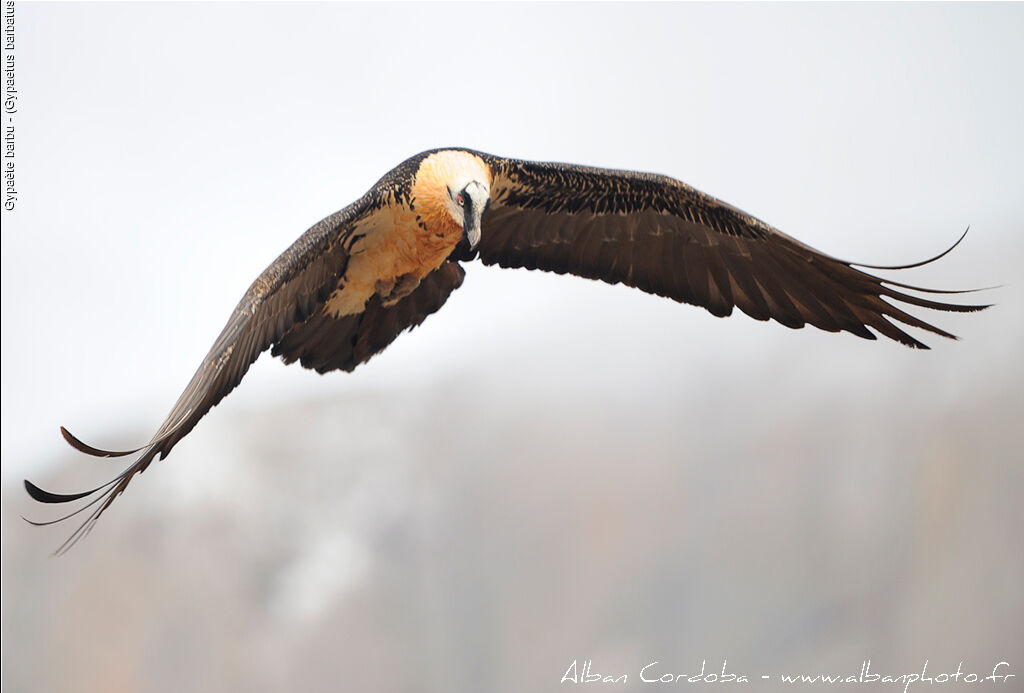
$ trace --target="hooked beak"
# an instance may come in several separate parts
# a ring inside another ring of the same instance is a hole
[[[469,247],[470,252],[474,251],[480,240],[480,220],[490,204],[490,190],[477,180],[473,180],[463,188],[459,198],[459,204],[463,206],[462,235]]]
[[[489,191],[478,182],[473,181],[463,189],[464,201],[464,219],[463,223],[464,237],[468,243],[470,251],[475,249],[481,238],[481,222],[482,216],[489,204]]]
[[[464,227],[464,237],[468,242],[470,250],[474,250],[479,242],[481,235],[481,214],[473,210],[475,213],[468,215]]]

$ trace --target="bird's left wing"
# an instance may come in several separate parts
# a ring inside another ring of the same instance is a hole
[[[717,316],[729,316],[734,306],[758,320],[773,319],[793,329],[809,324],[830,332],[844,330],[868,339],[877,338],[868,328],[911,347],[928,348],[887,318],[948,337],[952,335],[899,308],[895,301],[943,311],[975,311],[987,306],[950,304],[912,295],[893,287],[934,293],[964,293],[920,288],[880,278],[812,248],[740,210],[669,177],[637,172],[514,160],[480,153],[493,172],[490,206],[482,217],[478,254],[485,264],[546,270],[632,286],[647,292],[704,307]],[[878,269],[904,269],[926,263],[910,265]]]
[[[37,524],[51,524],[93,508],[85,521],[58,551],[66,549],[85,533],[102,513],[126,487],[134,475],[145,470],[154,459],[166,456],[173,446],[190,431],[202,417],[237,385],[257,357],[292,328],[314,313],[328,298],[345,272],[352,243],[360,237],[374,209],[369,192],[365,197],[316,224],[305,233],[256,279],[232,313],[229,320],[168,416],[148,444],[135,450],[123,451],[103,450],[84,444],[62,427],[64,438],[76,449],[94,456],[117,457],[140,453],[138,459],[113,480],[89,491],[70,494],[56,494],[45,491],[26,480],[26,489],[35,500],[45,503],[66,503],[99,494],[84,507],[57,520]]]

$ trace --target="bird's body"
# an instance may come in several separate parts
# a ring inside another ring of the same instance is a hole
[[[251,364],[264,350],[320,372],[354,369],[439,308],[464,279],[461,263],[478,255],[485,264],[553,271],[622,284],[706,308],[718,317],[730,314],[734,305],[758,320],[773,319],[794,329],[807,323],[828,331],[846,331],[875,340],[873,331],[912,347],[928,348],[886,318],[951,338],[948,333],[900,309],[894,301],[946,311],[973,311],[986,306],[949,304],[907,293],[901,289],[954,294],[883,280],[804,245],[754,217],[669,177],[650,174],[514,160],[458,148],[426,151],[407,160],[380,179],[362,198],[313,226],[260,275],[250,287],[189,384],[152,440],[137,450],[114,452],[89,447],[62,428],[68,443],[88,454],[111,457],[139,453],[139,458],[111,483],[80,494],[51,494],[26,481],[26,489],[38,502],[61,503],[100,494],[81,510],[95,508],[69,542],[81,536],[139,472],[164,455],[239,382]]]
[[[448,181],[456,181],[455,186],[461,191],[469,181],[479,179],[490,181],[489,170],[480,158],[466,152],[444,150],[424,157],[407,186],[401,186],[379,209],[358,225],[354,232],[361,237],[351,246],[347,269],[325,306],[325,312],[335,317],[360,313],[374,293],[386,303],[392,303],[404,297],[448,258],[462,237],[463,229],[447,211]]]
[[[388,208],[377,213],[363,226],[366,235],[353,244],[345,274],[325,304],[324,311],[336,318],[362,312],[371,296],[377,294],[383,299],[391,299],[392,290],[404,277],[414,277],[417,282],[435,270],[450,252],[457,241],[449,243],[447,233],[439,231],[436,238],[431,231],[419,227],[414,212],[403,205],[396,208]]]

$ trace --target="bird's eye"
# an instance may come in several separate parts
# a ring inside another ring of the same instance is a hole
[[[464,199],[462,195],[460,193],[457,198],[457,202],[460,206],[464,206]]]

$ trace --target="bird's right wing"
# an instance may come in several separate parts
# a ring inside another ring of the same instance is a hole
[[[58,551],[65,550],[86,532],[118,495],[122,493],[134,475],[145,470],[158,455],[161,459],[195,426],[200,419],[238,384],[250,366],[264,350],[320,308],[337,286],[346,269],[351,245],[371,227],[375,206],[369,193],[358,201],[321,221],[307,231],[255,280],[232,313],[226,325],[165,420],[148,444],[135,450],[121,451],[102,450],[83,443],[62,427],[61,431],[68,443],[80,451],[99,457],[118,457],[141,453],[136,461],[110,482],[88,491],[70,494],[50,493],[25,480],[26,489],[35,500],[44,503],[65,503],[100,494],[85,506],[57,520],[35,524],[52,524],[95,506],[84,522]]]

